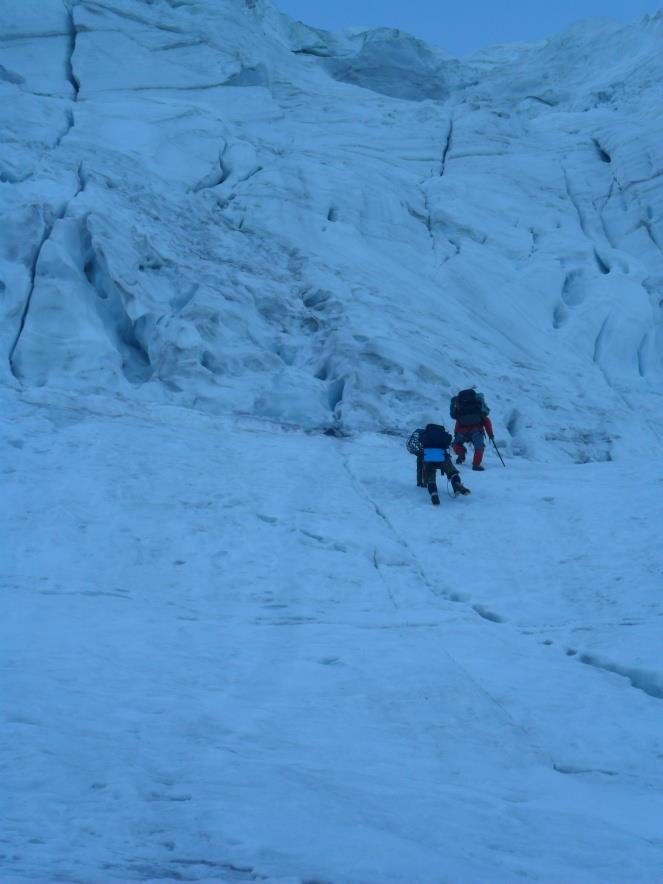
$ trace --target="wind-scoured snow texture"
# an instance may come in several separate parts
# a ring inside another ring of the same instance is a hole
[[[648,449],[661,427],[663,343],[663,216],[662,95],[663,19],[659,14],[624,28],[610,21],[588,22],[539,45],[491,48],[461,61],[393,29],[332,35],[293,22],[263,0],[194,0],[184,3],[125,0],[37,0],[0,6],[1,193],[4,221],[0,235],[1,372],[6,383],[103,390],[220,411],[251,413],[308,427],[396,430],[445,415],[451,392],[474,382],[488,397],[506,453],[560,461],[610,460]]]
[[[663,863],[663,694],[660,524],[663,517],[663,471],[656,461],[643,484],[640,465],[599,463],[567,469],[514,459],[507,473],[492,457],[486,474],[465,473],[473,495],[431,507],[399,439],[373,433],[338,439],[255,420],[99,396],[32,390],[17,396],[0,389],[0,451],[5,499],[0,525],[5,551],[0,569],[5,609],[0,622],[1,684],[0,879],[4,882],[268,882],[272,884],[424,884],[519,881],[584,884],[658,881]]]

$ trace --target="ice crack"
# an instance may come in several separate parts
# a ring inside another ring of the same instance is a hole
[[[17,380],[21,380],[21,373],[15,361],[15,353],[24,330],[31,305],[35,289],[38,265],[44,248],[51,236],[57,221],[64,218],[72,201],[85,189],[85,178],[82,163],[78,169],[78,187],[73,195],[50,220],[46,221],[42,236],[34,254],[30,267],[29,285],[17,332],[9,353],[8,359],[11,373]]]
[[[46,224],[40,241],[35,251],[34,257],[30,269],[30,281],[29,286],[17,332],[9,353],[9,364],[12,375],[18,380],[20,380],[20,372],[15,363],[15,352],[25,327],[35,287],[37,266],[44,247],[51,235],[56,220],[55,218]]]
[[[442,154],[441,160],[440,177],[445,175],[448,156],[452,143],[453,139],[454,127],[453,118],[450,118],[449,124],[445,143]]]
[[[73,101],[77,102],[80,90],[80,82],[75,73],[73,65],[73,56],[76,49],[77,32],[74,20],[73,10],[77,4],[76,2],[68,2],[65,0],[64,4],[67,11],[68,32],[67,55],[65,61],[66,76],[68,81],[71,85],[74,93]]]
[[[581,663],[627,678],[633,687],[656,699],[663,699],[663,679],[659,673],[613,663],[593,655],[583,654],[578,658]]]

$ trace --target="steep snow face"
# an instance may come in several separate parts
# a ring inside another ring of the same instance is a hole
[[[628,456],[651,446],[663,406],[663,125],[661,121],[663,16],[653,16],[626,28],[607,21],[585,23],[541,45],[491,48],[461,63],[396,30],[331,35],[296,24],[263,0],[200,0],[146,3],[135,0],[31,0],[5,16],[0,29],[1,190],[5,221],[0,233],[1,377],[5,383],[99,390],[227,412],[243,412],[309,427],[398,431],[418,420],[445,417],[450,394],[461,385],[478,384],[491,403],[501,441],[509,454],[552,460],[605,460]]]

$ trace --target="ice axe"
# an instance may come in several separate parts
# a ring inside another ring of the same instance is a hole
[[[490,439],[501,462],[504,468],[506,465],[498,449],[493,436],[491,436]]]

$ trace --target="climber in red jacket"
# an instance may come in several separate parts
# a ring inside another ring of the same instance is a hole
[[[482,463],[485,447],[484,437],[486,433],[491,441],[494,437],[492,423],[488,415],[489,409],[485,402],[483,395],[472,389],[461,390],[451,401],[450,414],[456,420],[454,434],[453,449],[456,455],[456,464],[463,464],[467,455],[466,444],[470,443],[474,448],[472,463],[472,470],[481,471],[485,469]]]

